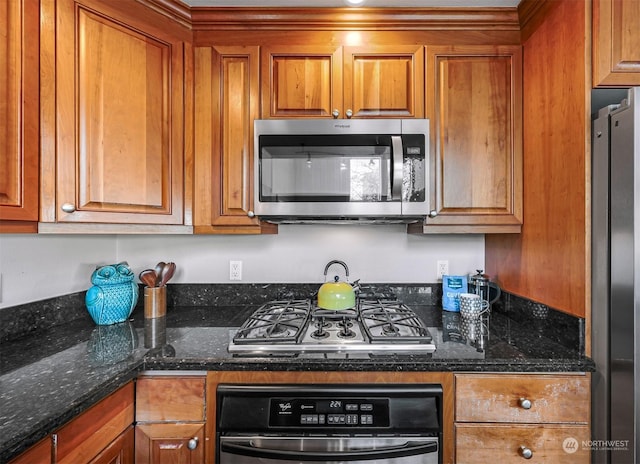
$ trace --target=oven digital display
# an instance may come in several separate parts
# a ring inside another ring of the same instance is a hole
[[[276,427],[359,427],[389,427],[389,403],[387,398],[380,398],[367,399],[359,398],[272,398],[270,402],[270,416],[269,425]]]

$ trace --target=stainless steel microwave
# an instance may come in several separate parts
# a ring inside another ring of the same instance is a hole
[[[263,220],[278,222],[354,221],[377,222],[415,222],[423,219],[429,212],[428,178],[428,157],[429,121],[425,119],[289,120],[254,120],[255,148],[255,214]]]

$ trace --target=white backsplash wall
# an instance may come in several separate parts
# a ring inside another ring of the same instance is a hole
[[[90,276],[97,265],[117,262],[117,237],[113,235],[106,236],[62,235],[44,235],[0,235],[0,273],[2,277],[0,308],[13,306],[85,290],[91,286]]]
[[[229,279],[229,260],[242,260],[242,283],[295,283],[322,282],[324,267],[332,259],[344,260],[349,267],[351,280],[360,279],[362,283],[371,282],[398,283],[436,283],[436,260],[449,259],[450,273],[468,273],[484,265],[484,235],[441,235],[419,236],[405,234],[406,227],[401,225],[354,226],[348,225],[280,225],[278,235],[248,236],[118,236],[118,258],[129,262],[138,271],[147,267],[153,267],[157,261],[173,261],[178,265],[173,283],[232,283]],[[337,266],[330,271],[341,271]]]
[[[136,274],[160,261],[174,261],[178,267],[171,283],[229,283],[229,260],[242,260],[242,280],[236,283],[322,283],[325,264],[334,258],[348,263],[351,280],[360,279],[362,283],[436,283],[436,260],[449,260],[449,274],[466,274],[484,266],[484,235],[407,235],[403,225],[352,226],[348,225],[280,225],[278,235],[250,236],[220,235],[186,236],[180,235],[56,236],[0,236],[0,272],[2,276],[2,308],[85,290],[90,287],[89,276],[97,265],[127,260]],[[342,274],[340,266],[333,266],[329,275]]]

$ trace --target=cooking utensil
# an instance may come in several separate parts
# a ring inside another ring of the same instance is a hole
[[[161,275],[159,286],[161,287],[165,286],[175,273],[176,267],[175,263],[171,262],[164,264]]]
[[[349,271],[347,265],[343,261],[337,260],[331,260],[326,266],[324,272],[325,282],[320,288],[318,292],[318,307],[323,309],[332,310],[343,310],[355,307],[355,289],[348,283]],[[338,264],[344,267],[347,281],[340,281],[337,275],[332,283],[326,281],[328,270],[334,264]]]
[[[139,277],[140,281],[148,287],[155,287],[156,285],[157,279],[157,275],[155,270],[151,269],[146,269],[142,271],[141,271],[139,275]]]
[[[165,267],[166,263],[162,261],[161,261],[156,264],[155,269],[155,271],[157,278],[155,287],[160,285],[160,281],[164,267]]]

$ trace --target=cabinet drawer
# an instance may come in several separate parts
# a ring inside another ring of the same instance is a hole
[[[530,374],[508,375],[498,374],[494,375],[464,374],[455,376],[455,422],[507,422],[530,423],[588,423],[590,411],[590,379],[584,375],[550,375]],[[521,404],[521,399],[530,401],[530,408],[526,409]]]
[[[205,377],[156,376],[140,377],[137,382],[136,395],[136,421],[141,422],[186,421],[205,421]]]
[[[55,450],[57,464],[73,464],[81,462],[88,462],[104,449],[128,427],[133,423],[134,411],[134,386],[131,382],[95,405],[60,429],[57,433],[57,444]]]
[[[580,425],[521,425],[499,424],[457,424],[455,428],[456,456],[456,462],[466,464],[484,464],[493,462],[503,464],[528,462],[533,463],[557,463],[568,464],[577,463],[588,464],[590,460],[590,449],[582,447],[582,442],[590,439],[590,431],[588,426]],[[532,453],[530,459],[525,459],[522,454],[521,447],[527,449]]]

